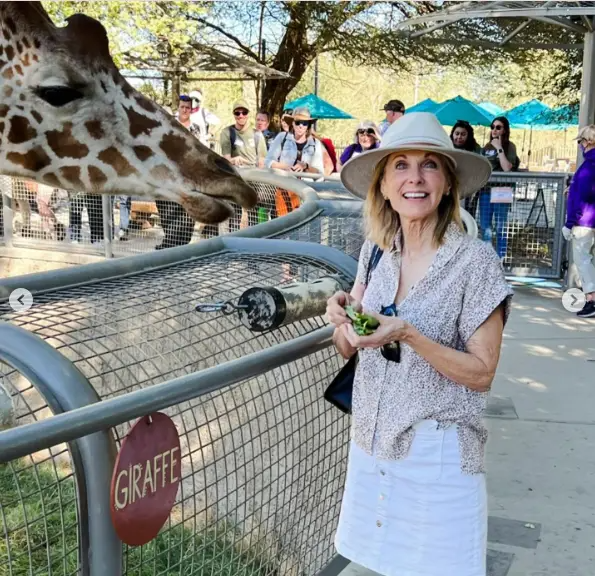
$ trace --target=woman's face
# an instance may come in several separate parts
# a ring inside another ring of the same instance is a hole
[[[457,127],[453,133],[453,142],[456,147],[463,147],[466,142],[468,137],[468,133],[466,129],[461,127]]]
[[[358,138],[359,144],[363,147],[361,148],[367,149],[373,146],[376,141],[375,135],[372,130],[364,129],[359,129],[357,135],[358,133]]]
[[[299,120],[295,120],[293,124],[294,128],[294,134],[297,139],[299,139],[303,137],[306,133],[308,129],[309,122],[307,121]]]
[[[402,219],[415,220],[426,219],[435,213],[444,195],[448,189],[448,185],[444,161],[440,155],[423,151],[406,151],[394,153],[390,156],[385,167],[382,185],[383,192],[390,202],[391,206],[399,215]]]
[[[287,132],[289,131],[289,124],[282,118],[280,122],[282,130],[282,131]]]
[[[492,139],[498,137],[502,138],[505,133],[505,127],[501,121],[497,120],[492,123],[491,128],[491,135]]]

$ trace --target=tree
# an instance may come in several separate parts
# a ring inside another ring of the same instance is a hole
[[[196,40],[201,25],[194,18],[206,12],[209,4],[184,1],[175,1],[166,3],[113,1],[108,2],[67,0],[42,2],[52,20],[58,25],[64,23],[68,17],[76,13],[83,13],[100,21],[106,28],[110,42],[110,50],[116,66],[144,70],[152,66],[154,71],[158,65],[166,86],[172,86],[172,101],[176,101],[179,94],[180,77],[194,55],[194,50],[188,48],[190,43]],[[146,84],[143,91],[151,91],[150,84]]]
[[[523,17],[513,18],[467,18],[452,22],[448,26],[432,28],[436,23],[423,23],[409,29],[415,32],[427,31],[421,38],[428,44],[459,46],[463,44],[474,47],[484,60],[490,62],[508,62],[519,66],[522,77],[535,96],[553,101],[557,104],[576,104],[579,99],[582,69],[582,43],[586,18],[590,18],[592,26],[593,17],[543,17],[532,18]],[[439,6],[433,6],[433,10],[457,10],[461,2],[445,1]],[[485,2],[470,3],[472,9],[490,8]],[[521,8],[541,7],[541,2],[525,2]],[[550,2],[550,8],[569,5],[577,3]],[[516,9],[519,3],[500,2],[498,8],[506,8],[508,4],[515,4]]]
[[[231,51],[251,60],[290,74],[290,78],[263,81],[261,105],[275,116],[279,117],[289,93],[299,82],[314,59],[323,54],[329,54],[349,64],[381,67],[387,70],[413,69],[422,61],[445,64],[453,61],[471,66],[477,62],[476,50],[468,47],[446,47],[434,44],[428,45],[412,40],[394,30],[394,24],[406,17],[435,9],[430,2],[417,2],[327,1],[307,2],[289,1],[262,2],[231,1],[213,4],[206,15],[183,14],[187,19],[202,24],[199,33],[202,43],[210,42],[223,49]],[[261,28],[267,31],[263,38],[267,49],[263,54],[261,39],[257,33]],[[259,26],[262,19],[265,26]]]

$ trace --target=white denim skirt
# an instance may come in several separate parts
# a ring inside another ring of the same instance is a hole
[[[486,576],[487,520],[487,494],[484,474],[469,475],[461,473],[457,425],[438,430],[436,421],[427,420],[416,424],[414,438],[408,456],[401,460],[381,460],[366,453],[352,441],[350,449],[347,475],[335,545],[338,553],[355,563],[385,576]]]

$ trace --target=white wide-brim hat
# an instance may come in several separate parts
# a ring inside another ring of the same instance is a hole
[[[450,138],[434,114],[426,112],[411,112],[394,121],[384,134],[379,148],[365,152],[349,160],[343,167],[340,173],[343,185],[351,192],[362,199],[366,198],[376,166],[381,159],[397,151],[416,150],[433,152],[447,157],[452,161],[459,184],[459,194],[461,199],[471,196],[486,184],[491,174],[491,165],[487,159],[476,153],[455,149]]]

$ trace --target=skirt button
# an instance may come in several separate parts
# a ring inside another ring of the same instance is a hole
[[[377,526],[380,527],[382,526],[381,520],[380,522],[379,519],[376,523]]]

